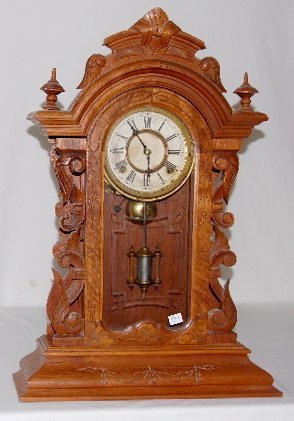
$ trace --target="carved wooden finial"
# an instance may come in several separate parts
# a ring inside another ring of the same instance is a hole
[[[257,89],[256,89],[250,85],[248,78],[248,73],[246,72],[245,71],[243,84],[234,91],[241,99],[240,104],[241,102],[242,110],[247,111],[252,111],[253,109],[251,105],[251,97],[256,93],[258,93]]]
[[[42,108],[46,109],[47,110],[57,110],[60,108],[56,105],[57,99],[57,95],[64,91],[63,87],[60,85],[56,78],[56,68],[53,68],[50,80],[40,88],[42,90],[47,94],[46,101],[43,105],[42,103]]]

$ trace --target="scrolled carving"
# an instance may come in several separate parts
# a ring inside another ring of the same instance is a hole
[[[211,293],[218,304],[218,308],[211,309],[208,314],[208,329],[213,332],[222,332],[229,333],[236,323],[237,317],[236,308],[229,291],[229,279],[225,284],[223,288],[218,279],[221,275],[220,265],[222,264],[226,266],[233,266],[236,262],[236,255],[231,251],[225,234],[218,228],[214,226],[215,239],[212,245],[210,261],[210,281],[209,285]]]
[[[230,332],[236,324],[237,318],[237,313],[235,305],[232,299],[230,294],[229,287],[230,280],[227,280],[223,288],[217,280],[213,280],[210,285],[216,297],[220,303],[220,308],[215,308],[209,311],[208,316],[208,329],[215,332]]]
[[[142,36],[142,44],[150,50],[151,52],[156,53],[163,49],[166,49],[169,43],[172,36],[176,33],[180,31],[180,28],[171,21],[163,10],[159,8],[155,8],[151,10],[147,14],[130,28],[140,32]]]
[[[79,228],[84,219],[84,194],[75,184],[73,176],[80,176],[85,170],[85,160],[84,156],[73,156],[68,153],[61,152],[61,151],[57,149],[52,152],[51,158],[57,179],[58,179],[60,187],[60,193],[62,198],[62,202],[59,202],[56,206],[56,214],[59,218],[60,224],[60,228],[64,233],[69,233]]]
[[[200,65],[199,66],[202,71],[203,71],[204,75],[218,86],[222,92],[226,92],[226,90],[223,85],[221,80],[220,73],[220,66],[217,60],[213,57],[206,57],[200,61]]]
[[[77,88],[77,89],[81,89],[86,87],[87,86],[100,74],[102,69],[105,65],[106,64],[106,60],[104,56],[100,54],[93,54],[87,61],[84,76],[81,82]]]
[[[48,328],[48,334],[53,335],[64,335],[68,336],[80,334],[84,329],[84,321],[78,301],[84,287],[84,265],[83,232],[82,225],[84,221],[84,194],[82,190],[83,183],[81,178],[86,169],[85,160],[85,151],[77,149],[70,149],[66,147],[64,150],[56,147],[52,150],[51,159],[55,173],[59,183],[60,189],[60,197],[61,201],[56,205],[56,214],[59,218],[60,239],[53,248],[53,254],[60,266],[67,269],[67,273],[63,276],[55,269],[53,269],[53,284],[48,297],[47,308],[48,317],[51,323]],[[74,141],[70,140],[67,145],[74,146]],[[79,142],[76,147],[79,148]]]
[[[47,313],[50,320],[53,331],[58,334],[76,334],[81,332],[84,327],[84,321],[82,316],[78,312],[70,311],[70,306],[73,302],[80,294],[84,286],[83,272],[78,273],[81,276],[77,276],[78,271],[70,271],[64,280],[57,270],[53,268],[54,282],[48,298]],[[67,283],[70,286],[66,287]]]
[[[234,216],[232,213],[228,212],[223,212],[224,191],[224,187],[222,182],[215,190],[213,193],[213,209],[212,218],[214,223],[218,226],[223,228],[227,228],[231,227],[234,223]]]
[[[218,151],[214,154],[213,159],[213,167],[215,170],[222,171],[223,177],[222,175],[223,191],[223,197],[226,203],[228,203],[229,196],[233,185],[235,180],[238,173],[239,164],[238,157],[235,152]]]
[[[53,148],[51,151],[51,160],[54,171],[59,184],[60,194],[63,200],[63,202],[66,202],[69,198],[73,183],[72,184],[72,179],[67,173],[64,168],[68,163],[68,157],[65,157],[65,155],[60,155],[57,148]]]
[[[237,315],[236,308],[229,291],[229,279],[223,287],[218,279],[221,277],[221,265],[232,266],[236,263],[236,256],[230,249],[227,237],[222,230],[231,227],[234,222],[234,217],[232,213],[228,212],[224,212],[224,204],[228,202],[229,195],[238,172],[238,159],[235,152],[227,151],[219,151],[214,152],[212,164],[213,176],[213,189],[212,198],[213,208],[211,217],[214,236],[211,247],[210,258],[210,279],[209,286],[212,297],[213,306],[208,313],[208,328],[211,333],[221,333],[230,334],[232,329],[235,325]]]
[[[52,326],[53,332],[60,334],[74,334],[79,333],[83,330],[84,324],[83,316],[75,311],[71,311],[71,304],[78,298],[82,291],[84,286],[84,276],[82,250],[79,233],[73,233],[70,237],[59,242],[53,247],[53,254],[61,267],[69,268],[67,275],[63,278],[57,270],[53,268],[54,281],[48,298],[47,309],[47,313]]]
[[[216,226],[223,228],[228,228],[232,226],[234,222],[234,215],[229,212],[223,212],[224,203],[228,203],[228,199],[234,182],[238,172],[238,158],[235,152],[214,152],[213,159],[214,182],[213,189],[213,206],[212,219]]]
[[[215,224],[224,228],[228,228],[232,226],[234,223],[234,215],[230,212],[226,212],[224,213],[214,213],[212,217],[213,217],[213,222],[214,220]]]
[[[53,248],[53,254],[57,261],[60,266],[64,268],[70,268],[68,267],[80,269],[84,266],[83,265],[82,248],[80,236],[80,232],[77,232],[72,234],[67,238],[60,241],[55,244]]]
[[[213,205],[212,218],[214,237],[211,248],[210,263],[210,279],[209,286],[212,296],[214,304],[208,313],[208,328],[211,333],[218,333],[231,334],[231,330],[235,326],[237,318],[236,308],[229,291],[229,279],[223,287],[219,280],[221,273],[221,265],[232,266],[236,263],[236,256],[230,249],[227,237],[222,230],[231,227],[234,222],[234,217],[232,213],[228,212],[224,212],[224,206],[228,201],[230,193],[238,172],[238,158],[235,151],[216,151],[213,156],[212,166],[214,183],[213,184]]]
[[[219,271],[219,265],[222,264],[228,266],[233,266],[236,262],[236,257],[234,253],[230,249],[226,235],[218,228],[214,225],[215,238],[211,249],[210,266],[211,270],[215,271]]]

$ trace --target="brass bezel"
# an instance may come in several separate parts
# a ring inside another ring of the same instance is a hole
[[[192,171],[194,166],[194,147],[191,134],[187,127],[184,123],[178,116],[163,108],[155,106],[144,106],[140,107],[136,107],[121,116],[113,124],[107,137],[105,152],[105,162],[104,166],[105,170],[105,177],[107,181],[117,192],[126,197],[133,200],[150,201],[156,201],[164,199],[171,195],[181,188],[182,185],[186,182]],[[185,145],[186,149],[185,162],[184,166],[178,176],[174,181],[159,189],[152,191],[138,191],[121,182],[112,170],[109,164],[107,147],[112,134],[121,121],[129,116],[138,112],[143,112],[146,111],[155,112],[164,115],[170,119],[177,125],[184,136]]]

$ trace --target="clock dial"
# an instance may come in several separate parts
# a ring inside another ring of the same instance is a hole
[[[179,118],[163,109],[151,107],[144,107],[127,114],[114,124],[107,139],[105,164],[106,178],[117,191],[132,199],[149,200],[158,200],[171,194],[179,188],[187,179],[193,167],[193,151],[191,137],[187,128]]]

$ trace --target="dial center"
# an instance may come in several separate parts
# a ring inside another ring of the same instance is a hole
[[[126,147],[127,151],[126,156],[129,163],[135,170],[144,173],[149,173],[154,172],[161,168],[164,164],[166,160],[168,153],[168,149],[164,138],[160,136],[157,132],[150,130],[143,130],[135,133],[131,136],[128,142]]]

